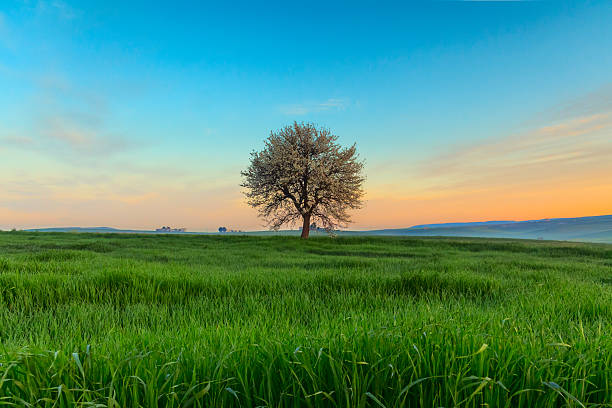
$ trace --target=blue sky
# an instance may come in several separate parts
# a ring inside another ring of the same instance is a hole
[[[312,121],[330,128],[346,143],[356,142],[366,162],[370,207],[356,217],[357,227],[401,226],[432,221],[595,214],[606,210],[591,204],[609,197],[602,192],[610,185],[591,176],[606,170],[606,155],[587,165],[590,173],[566,180],[558,176],[575,172],[563,158],[538,170],[541,185],[559,184],[577,186],[588,177],[592,194],[580,201],[531,213],[525,210],[537,186],[520,174],[503,174],[515,183],[515,204],[488,212],[477,206],[473,212],[456,210],[456,194],[461,194],[467,207],[483,193],[500,198],[497,180],[472,177],[486,169],[472,168],[441,173],[427,166],[458,157],[478,161],[478,157],[460,155],[471,147],[496,145],[507,139],[509,144],[552,126],[579,126],[581,136],[569,141],[543,142],[537,147],[559,157],[584,150],[585,132],[591,149],[606,153],[612,139],[606,119],[612,105],[612,3],[608,1],[461,1],[361,2],[255,3],[147,2],[43,0],[5,1],[0,7],[0,123],[1,179],[8,193],[0,198],[0,226],[105,225],[142,228],[172,223],[203,230],[234,223],[236,227],[257,228],[260,224],[241,199],[239,170],[245,167],[250,150],[259,148],[269,132],[295,120]],[[504,149],[494,149],[501,162],[510,163]],[[548,201],[568,193],[560,190],[544,197]]]

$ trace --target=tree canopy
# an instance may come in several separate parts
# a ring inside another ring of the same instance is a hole
[[[329,231],[345,226],[351,221],[348,211],[362,206],[364,176],[362,174],[363,164],[357,153],[355,144],[349,147],[342,147],[337,143],[338,137],[327,129],[318,127],[310,123],[295,123],[272,133],[266,140],[264,150],[251,152],[250,166],[242,173],[245,192],[249,205],[258,209],[260,215],[271,229],[277,230],[284,225],[293,225],[301,219],[302,223],[302,238],[308,238],[311,222],[315,222]]]

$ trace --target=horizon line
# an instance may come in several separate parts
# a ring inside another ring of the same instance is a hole
[[[446,222],[438,223],[416,224],[406,227],[371,228],[369,229],[339,229],[336,231],[347,232],[365,232],[376,231],[427,228],[429,226],[439,226],[452,225],[456,226],[468,224],[509,223],[537,222],[555,220],[566,220],[590,218],[605,217],[611,217],[612,213],[608,214],[604,214],[570,217],[559,217],[517,220],[502,220],[468,221]],[[47,226],[17,229],[19,231],[37,232],[37,230],[52,229],[110,229],[118,231],[151,232],[155,232],[164,233],[164,231],[157,231],[154,229],[141,229],[125,228],[113,226],[61,226],[57,227]],[[242,233],[265,232],[274,231],[269,229],[249,230],[243,230],[239,229],[229,231],[232,233]],[[169,232],[176,234],[184,233],[188,234],[203,233],[216,233],[217,231],[194,230],[192,231],[186,230],[182,232]],[[275,232],[299,231],[299,229],[282,229]],[[11,229],[6,230],[0,229],[0,231],[10,232]]]

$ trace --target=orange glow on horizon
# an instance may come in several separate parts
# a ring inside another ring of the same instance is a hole
[[[354,213],[354,222],[349,229],[405,228],[416,224],[502,220],[520,220],[574,217],[612,214],[612,114],[593,114],[535,128],[520,134],[486,140],[466,146],[457,146],[416,163],[406,163],[397,159],[375,164],[368,176],[366,202],[364,208]],[[95,168],[84,168],[80,174],[69,174],[36,168],[32,166],[13,174],[6,172],[0,176],[0,181],[5,188],[0,210],[0,228],[85,227],[104,226],[120,228],[149,230],[165,225],[184,227],[192,231],[215,231],[220,225],[243,230],[260,230],[266,228],[254,209],[248,207],[240,191],[239,170],[227,174],[222,167],[204,177],[197,177],[197,172],[179,168],[174,173],[168,169],[151,166],[132,171],[102,174]]]

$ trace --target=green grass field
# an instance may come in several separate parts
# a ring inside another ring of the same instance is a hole
[[[349,237],[315,238],[305,242],[293,237],[192,236],[109,234],[28,233],[0,233],[0,404],[42,406],[212,406],[465,407],[513,407],[612,406],[612,245],[482,239]]]

